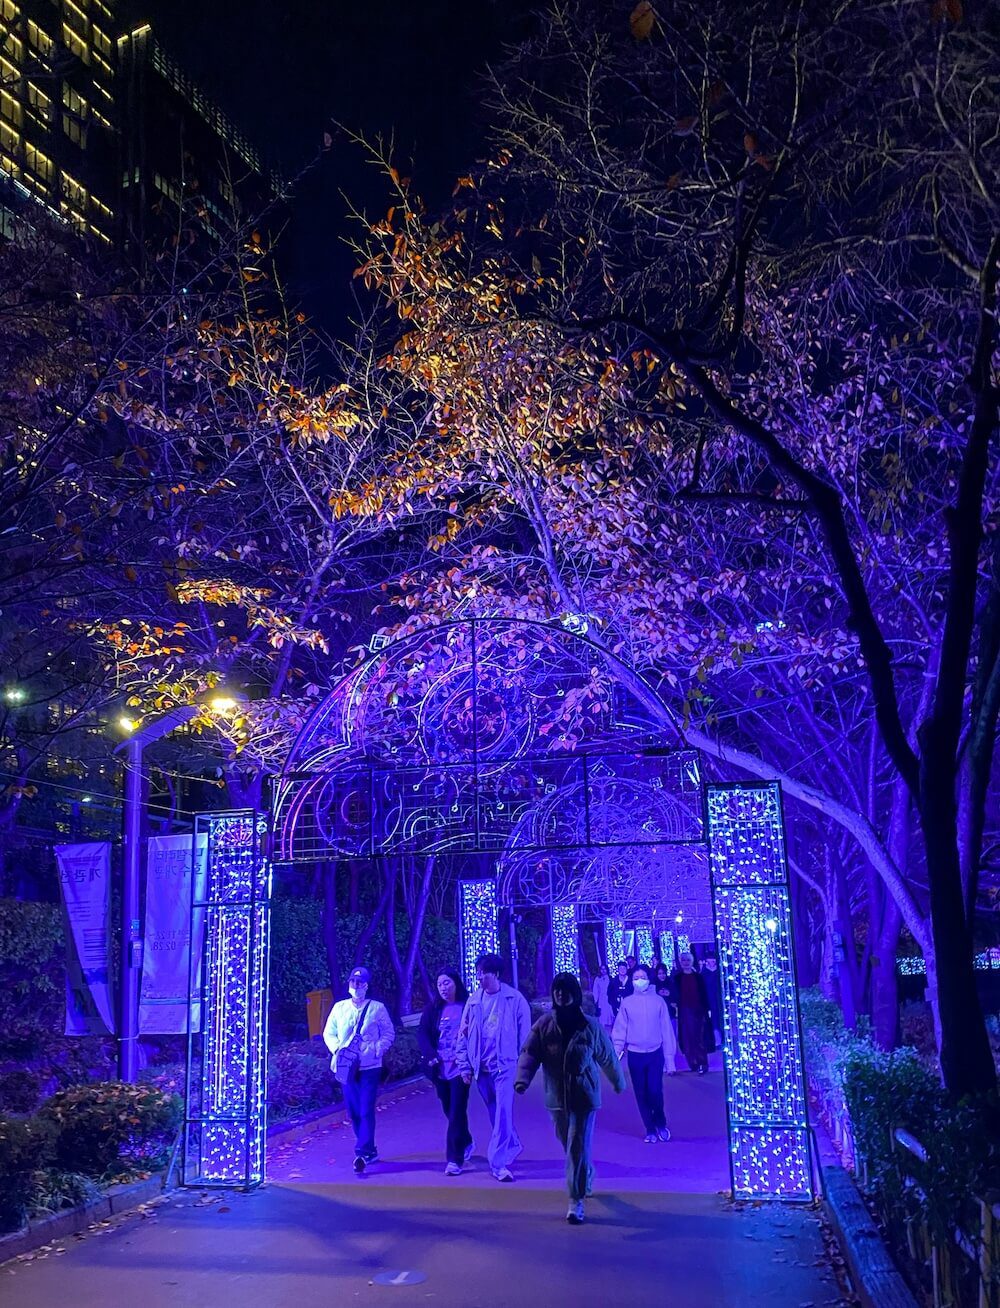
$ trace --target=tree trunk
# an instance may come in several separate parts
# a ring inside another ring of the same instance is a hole
[[[925,844],[941,1033],[941,1068],[945,1086],[955,1098],[996,1091],[997,1077],[977,991],[970,926],[966,918],[957,837],[957,817],[953,778],[947,765],[936,764],[932,728],[923,739],[919,808]]]
[[[899,1030],[899,1010],[898,981],[896,969],[896,952],[903,922],[898,907],[885,895],[882,919],[871,955],[870,1008],[873,1035],[876,1045],[885,1050],[891,1050],[898,1044]]]

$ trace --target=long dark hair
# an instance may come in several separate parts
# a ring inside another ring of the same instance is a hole
[[[437,988],[436,979],[442,975],[446,975],[455,983],[456,991],[455,1002],[464,1004],[468,1000],[469,994],[461,975],[457,970],[450,967],[440,967],[435,971],[434,1007],[440,1010],[446,1005]]]

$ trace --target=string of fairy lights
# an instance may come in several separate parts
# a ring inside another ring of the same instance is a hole
[[[193,915],[204,917],[204,959],[200,995],[191,995],[192,1012],[199,1003],[204,1019],[201,1039],[192,1031],[188,1047],[188,1108],[186,1154],[191,1181],[204,1185],[257,1185],[263,1180],[266,1121],[266,1067],[270,870],[261,853],[262,817],[250,813],[202,815],[195,831],[206,833],[208,852],[204,900],[193,903]]]
[[[728,1116],[733,1193],[736,1198],[812,1199],[812,1180],[806,1095],[793,954],[792,929],[779,790],[776,785],[756,787],[709,786],[706,798],[728,1087]]]

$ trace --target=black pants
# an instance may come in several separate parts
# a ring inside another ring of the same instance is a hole
[[[653,1134],[666,1126],[663,1092],[664,1056],[662,1048],[647,1053],[629,1052],[627,1056],[629,1073],[646,1134]]]
[[[450,1079],[439,1077],[435,1078],[434,1085],[448,1121],[446,1144],[446,1158],[449,1163],[463,1164],[465,1151],[472,1142],[468,1124],[468,1104],[470,1088],[460,1075]]]

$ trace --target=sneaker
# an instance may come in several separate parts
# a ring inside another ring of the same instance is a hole
[[[379,1155],[377,1151],[374,1151],[364,1156],[367,1164],[372,1164],[379,1161]]]
[[[493,1175],[497,1181],[506,1183],[513,1182],[515,1178],[511,1170],[506,1167],[502,1167],[493,1171]]]
[[[656,1143],[658,1138],[656,1134],[651,1132],[652,1133],[647,1133],[644,1137],[644,1143]]]
[[[457,1176],[462,1174],[462,1168],[460,1165],[453,1162],[448,1162],[444,1170],[444,1174],[447,1176]]]
[[[474,1143],[470,1141],[464,1152],[464,1162],[468,1163],[472,1157],[474,1152]]]
[[[708,1068],[705,1066],[700,1066],[697,1070],[698,1075],[703,1075],[707,1072]]]
[[[360,1155],[355,1157],[353,1165],[354,1171],[359,1175],[364,1173],[366,1166],[366,1159]]]
[[[657,1137],[660,1142],[668,1142],[671,1138],[671,1131],[665,1126],[657,1130]]]
[[[568,1223],[575,1225],[583,1224],[585,1217],[584,1204],[583,1200],[579,1200],[570,1202],[567,1212],[566,1219]]]

